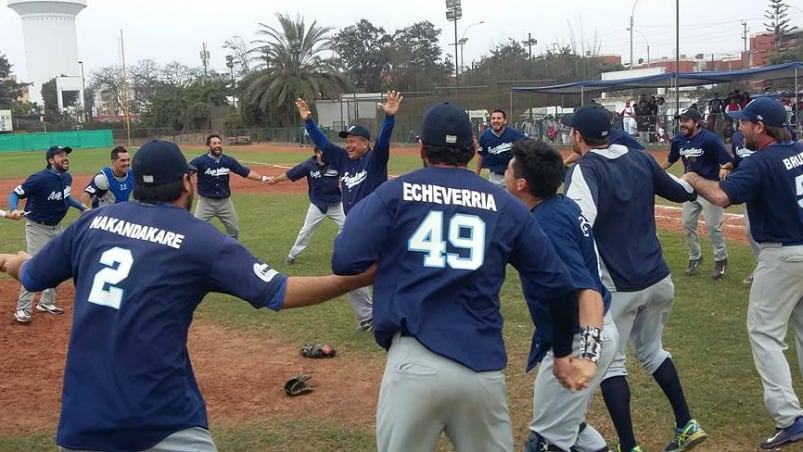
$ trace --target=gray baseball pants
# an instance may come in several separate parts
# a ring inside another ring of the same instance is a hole
[[[49,226],[27,220],[26,225],[26,237],[27,253],[32,256],[39,252],[45,245],[50,240],[63,231],[60,225],[54,226]],[[35,293],[27,291],[22,285],[20,292],[16,310],[26,310],[31,312]],[[42,291],[39,303],[46,306],[51,306],[55,304],[56,296],[56,288],[50,288]]]
[[[745,204],[744,220],[744,224],[746,236],[751,250],[753,255],[757,259],[760,253],[761,249],[760,245],[756,242],[752,236],[750,226],[747,208]]]
[[[181,430],[170,435],[153,447],[142,452],[216,452],[217,449],[208,430],[200,427],[193,427],[187,429]],[[92,452],[87,450],[69,449],[63,447],[59,447],[59,452]]]
[[[320,226],[323,220],[328,217],[337,224],[340,231],[345,221],[345,216],[341,202],[337,204],[328,206],[326,213],[322,213],[319,208],[312,204],[310,204],[302,227],[299,231],[295,242],[288,254],[288,257],[295,259],[307,246],[314,233]]]
[[[215,216],[220,220],[224,227],[227,235],[237,239],[239,234],[239,226],[236,211],[230,197],[219,199],[215,199],[199,196],[195,211],[194,216],[204,221],[208,221]]]
[[[431,352],[413,337],[406,337],[397,332],[388,351],[386,366],[381,385],[377,413],[377,444],[379,452],[432,452],[436,448],[440,435],[444,431],[458,452],[510,452],[514,450],[511,422],[506,399],[506,389],[504,369],[485,372],[476,372],[454,361]]]
[[[619,334],[616,356],[603,379],[627,375],[625,350],[629,342],[632,347],[633,351],[640,363],[649,374],[653,374],[664,361],[672,356],[662,347],[662,335],[672,308],[674,293],[674,286],[670,275],[660,281],[645,289],[635,292],[617,292],[611,291],[612,297],[610,312]]]
[[[689,251],[689,258],[693,260],[702,258],[699,237],[697,230],[699,215],[703,214],[708,231],[709,236],[714,252],[714,261],[720,261],[728,258],[725,239],[722,229],[724,218],[724,209],[711,203],[703,198],[698,196],[697,200],[693,201],[688,201],[683,204],[682,215],[683,230],[687,240]]]
[[[803,412],[793,386],[790,367],[783,352],[788,348],[785,342],[788,325],[794,329],[796,341],[800,345],[803,335],[803,246],[782,246],[778,244],[762,243],[754,278],[750,293],[747,317],[748,335],[755,365],[763,383],[765,407],[779,428],[789,427]]]
[[[577,392],[572,392],[564,388],[553,375],[554,355],[551,350],[540,364],[534,385],[533,416],[529,428],[541,436],[550,444],[558,447],[562,450],[589,451],[597,451],[607,447],[604,438],[593,427],[588,426],[578,435],[579,427],[585,420],[586,411],[594,393],[599,386],[605,374],[616,355],[619,335],[609,311],[604,317],[601,353],[595,377],[591,381],[588,388]],[[579,352],[581,335],[577,334],[574,340],[575,353]]]

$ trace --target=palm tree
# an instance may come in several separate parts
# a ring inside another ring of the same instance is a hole
[[[323,54],[330,50],[330,39],[328,34],[332,29],[328,27],[320,27],[315,20],[308,28],[300,15],[294,20],[285,15],[277,14],[280,25],[280,30],[261,23],[257,33],[267,39],[252,41],[257,45],[252,51],[259,54],[268,64],[260,76],[256,77],[248,86],[246,93],[264,111],[275,110],[279,115],[280,123],[288,124],[294,116],[294,99],[300,97],[312,101],[319,98],[333,98],[345,91],[346,83],[336,70],[331,60],[324,58]]]

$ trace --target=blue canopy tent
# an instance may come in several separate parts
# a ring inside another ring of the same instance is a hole
[[[675,72],[615,80],[588,80],[556,85],[528,87],[511,87],[511,97],[513,92],[522,92],[556,94],[581,94],[581,103],[585,94],[594,94],[635,89],[677,88],[683,86],[695,86],[736,81],[751,81],[758,80],[795,78],[795,93],[799,93],[798,78],[803,72],[803,62],[795,62],[763,67],[731,71],[723,71],[676,73]]]

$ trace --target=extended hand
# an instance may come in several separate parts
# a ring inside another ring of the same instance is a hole
[[[312,118],[312,114],[306,102],[303,99],[299,98],[295,102],[299,113],[301,118],[305,121]]]
[[[587,388],[590,382],[594,378],[597,369],[597,365],[586,359],[573,359],[572,362],[575,372],[576,382],[583,389]]]
[[[577,371],[573,364],[574,359],[571,355],[561,358],[554,358],[553,373],[556,378],[563,387],[572,392],[574,392],[587,386],[579,385]]]
[[[16,255],[8,254],[0,254],[0,272],[3,272],[16,279],[19,280],[19,274],[22,264],[32,257],[26,252],[20,251]]]
[[[391,116],[395,116],[404,97],[399,92],[392,90],[387,93],[387,101],[384,103],[379,103],[378,107],[384,111],[386,115]]]

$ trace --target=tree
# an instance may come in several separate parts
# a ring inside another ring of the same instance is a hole
[[[785,35],[798,28],[789,24],[791,20],[787,13],[788,7],[783,0],[769,0],[769,4],[768,8],[765,12],[764,16],[770,23],[763,23],[767,30],[774,34],[774,48],[776,51],[781,49]]]
[[[338,55],[338,64],[348,75],[350,83],[353,87],[358,87],[367,92],[376,92],[381,90],[381,81],[382,71],[387,68],[390,63],[390,51],[394,42],[392,37],[381,27],[377,27],[365,19],[361,19],[357,24],[341,29],[333,38],[332,48]]]
[[[254,56],[244,39],[239,34],[224,42],[223,48],[229,51],[228,55],[232,56],[234,64],[238,67],[235,73],[240,77],[245,77],[251,71],[251,63]]]
[[[442,51],[438,43],[441,30],[434,27],[430,21],[421,21],[396,31],[393,36],[393,43],[390,54],[390,63],[381,77],[383,81],[392,81],[393,86],[400,90],[413,91],[430,90],[435,86],[446,84],[454,66],[442,59]],[[426,74],[425,78],[420,76]]]
[[[22,83],[20,83],[10,78],[12,66],[4,53],[0,53],[0,108],[10,108],[15,102],[16,104],[18,98],[22,96],[24,89],[29,85]]]
[[[285,15],[277,14],[280,25],[280,30],[260,22],[260,28],[257,33],[267,39],[254,41],[258,46],[253,51],[265,55],[270,65],[248,85],[247,96],[255,100],[261,109],[267,110],[274,106],[278,111],[280,124],[284,125],[293,123],[296,117],[293,103],[295,98],[301,97],[311,101],[320,98],[334,98],[344,91],[346,84],[330,60],[324,58],[323,54],[330,49],[330,40],[328,36],[331,28],[318,26],[314,20],[308,28],[303,18],[299,16],[294,20]]]

